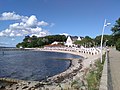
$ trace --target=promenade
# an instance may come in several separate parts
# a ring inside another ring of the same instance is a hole
[[[114,49],[110,49],[109,55],[110,67],[111,74],[112,80],[112,84],[113,90],[120,90],[120,52]]]

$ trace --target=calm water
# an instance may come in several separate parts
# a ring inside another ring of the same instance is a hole
[[[44,79],[48,76],[52,76],[64,71],[69,67],[70,63],[70,61],[68,60],[59,60],[57,59],[64,58],[80,58],[80,56],[76,56],[76,55],[62,53],[48,52],[32,51],[5,51],[3,56],[1,51],[0,54],[0,77],[6,77],[19,79],[26,80],[40,80]]]

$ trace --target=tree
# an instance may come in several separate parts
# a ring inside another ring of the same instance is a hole
[[[35,47],[39,47],[53,43],[54,41],[61,42],[65,42],[67,38],[65,37],[67,36],[61,35],[52,35],[48,36],[42,37],[31,36],[33,37],[27,36],[25,36],[24,40],[23,38],[23,42],[17,44],[16,47],[20,47],[21,46],[25,48],[26,47],[30,48]]]
[[[24,36],[26,37],[22,40],[24,41],[26,41],[31,37],[29,35],[28,36]]]
[[[21,48],[19,47],[22,46],[22,43],[18,43],[16,46],[17,48]]]
[[[114,39],[114,40],[116,43],[116,49],[120,51],[120,17],[117,21],[116,19],[116,22],[113,28],[111,29],[113,33]]]
[[[103,38],[103,44],[105,44],[105,41],[107,46],[114,46],[115,43],[112,35],[105,35],[103,36],[104,38]],[[100,46],[100,43],[101,43],[101,35],[98,36],[96,36],[96,38],[94,39],[95,43],[97,46]],[[107,41],[107,42],[106,41]]]
[[[91,37],[87,36],[80,41],[78,40],[74,42],[74,44],[81,45],[87,47],[93,47],[94,45],[94,41]]]
[[[113,33],[114,39],[115,41],[119,40],[117,39],[120,38],[120,17],[117,21],[116,19],[116,22],[113,28],[111,29]]]
[[[43,43],[42,38],[39,38],[37,42],[38,46],[40,47],[44,45],[44,41]]]
[[[94,45],[94,41],[91,37],[87,36],[83,39],[83,40],[85,44],[86,47],[93,47]]]
[[[120,17],[117,21],[116,19],[116,22],[113,28],[111,29],[113,33],[118,32],[116,31],[120,31]]]
[[[100,43],[101,43],[101,35],[95,37],[94,41],[95,41],[95,45],[100,46]],[[103,36],[104,37],[104,36]],[[103,39],[104,39],[104,38]]]

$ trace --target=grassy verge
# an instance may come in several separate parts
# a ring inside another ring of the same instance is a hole
[[[93,66],[91,66],[91,68],[88,74],[86,80],[87,78],[88,90],[99,90],[100,79],[101,79],[103,67],[105,59],[105,55],[103,55],[103,63],[101,64],[100,60],[97,60]]]

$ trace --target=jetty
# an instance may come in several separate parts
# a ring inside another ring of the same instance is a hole
[[[19,48],[0,48],[0,51],[26,51],[31,50],[33,49],[29,49]]]

